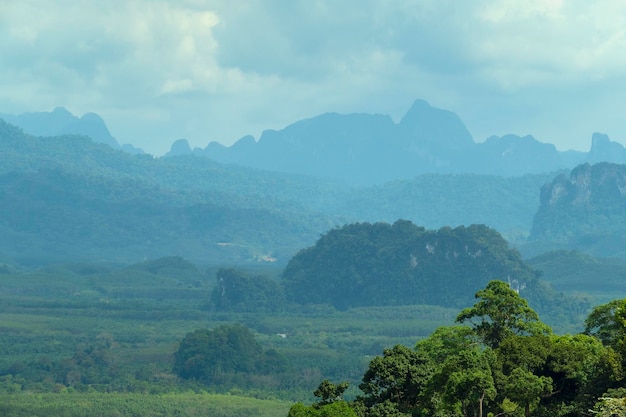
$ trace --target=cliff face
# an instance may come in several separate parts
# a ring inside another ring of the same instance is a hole
[[[607,163],[600,163],[595,165],[583,164],[578,166],[572,170],[569,176],[561,175],[556,178],[550,183],[543,186],[541,192],[541,206],[566,210],[570,208],[586,206],[586,208],[600,210],[609,207],[626,204],[626,165]]]
[[[624,251],[622,242],[626,233],[626,165],[607,163],[592,164],[582,164],[573,169],[569,175],[561,175],[542,187],[539,209],[535,216],[531,236],[532,240],[547,240],[561,243],[573,248],[586,250],[598,255],[615,256]]]

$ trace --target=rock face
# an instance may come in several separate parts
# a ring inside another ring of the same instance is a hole
[[[626,227],[626,165],[607,163],[600,163],[594,165],[584,164],[578,166],[567,176],[563,174],[541,188],[540,207],[534,219],[530,239],[557,242],[567,248],[574,248],[584,250],[595,255],[606,256],[620,256],[624,251]]]
[[[69,134],[87,136],[91,138],[94,142],[103,143],[115,149],[121,149],[120,145],[110,133],[105,123],[101,117],[94,113],[87,113],[79,118],[75,116],[63,107],[57,107],[51,112],[40,112],[26,113],[19,115],[0,114],[0,118],[23,129],[27,133],[36,136],[56,136]]]

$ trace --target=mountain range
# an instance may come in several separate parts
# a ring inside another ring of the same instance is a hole
[[[426,173],[513,176],[551,172],[572,168],[580,164],[603,162],[626,163],[626,149],[603,133],[593,133],[589,152],[560,151],[552,144],[541,142],[530,135],[520,136],[514,135],[492,136],[481,142],[476,142],[460,118],[452,112],[433,107],[423,100],[416,100],[397,124],[387,115],[358,113],[354,114],[327,113],[308,119],[297,121],[281,130],[265,130],[258,140],[251,136],[244,136],[229,147],[213,141],[204,148],[191,148],[186,138],[174,141],[166,157],[189,155],[204,156],[214,161],[270,171],[336,179],[357,185],[373,185],[395,180],[411,179]],[[58,107],[51,112],[26,113],[19,115],[0,114],[0,118],[23,129],[25,133],[35,136],[84,135],[96,141],[130,153],[144,152],[128,144],[121,146],[111,134],[100,116],[90,112],[78,118],[64,108]]]
[[[335,227],[354,222],[394,222],[401,218],[430,229],[484,224],[495,229],[527,256],[558,248],[590,250],[595,254],[622,256],[616,226],[626,221],[622,195],[609,190],[623,189],[619,165],[607,163],[574,165],[578,160],[620,162],[626,155],[623,147],[602,134],[593,134],[591,152],[561,152],[530,137],[504,136],[476,144],[457,116],[418,100],[399,124],[387,116],[329,114],[298,122],[278,132],[265,132],[258,143],[250,136],[227,148],[213,142],[205,149],[190,150],[185,141],[177,141],[165,157],[125,152],[114,142],[91,138],[67,126],[98,125],[96,131],[109,133],[103,120],[95,115],[78,118],[60,107],[48,115],[32,113],[13,117],[22,124],[21,128],[0,119],[0,260],[31,264],[66,261],[70,258],[125,263],[172,255],[181,256],[199,263],[216,265],[267,262],[285,264],[297,251],[314,243],[317,237]],[[255,169],[236,159],[238,151],[258,165]],[[574,193],[592,196],[590,201],[579,207]],[[222,157],[206,158],[210,150],[222,152]],[[557,201],[546,196],[571,196]],[[496,174],[472,173],[472,168]],[[586,177],[588,188],[579,188]]]
[[[626,151],[622,145],[599,133],[593,134],[590,152],[559,151],[554,145],[540,142],[530,135],[521,137],[516,135],[493,136],[480,143],[476,142],[459,117],[452,112],[430,106],[426,101],[416,100],[398,124],[388,115],[326,113],[310,119],[298,121],[278,131],[266,130],[257,141],[251,136],[245,136],[229,147],[211,141],[205,149],[196,148],[192,150],[185,139],[176,140],[167,156],[190,154],[200,155],[222,163],[231,163],[261,169],[341,179],[349,183],[365,185],[378,184],[393,180],[413,178],[426,173],[459,174],[469,173],[487,175],[512,176],[550,172],[562,169],[570,169],[581,163],[605,161],[626,163]]]

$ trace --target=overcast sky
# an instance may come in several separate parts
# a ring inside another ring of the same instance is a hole
[[[166,152],[174,140],[187,137],[192,147],[204,147],[213,139],[228,145],[248,133],[258,138],[264,129],[280,129],[297,120],[325,112],[390,114],[397,122],[417,97],[460,115],[477,143],[492,135],[531,134],[541,141],[553,143],[560,149],[589,150],[593,131],[605,133],[619,143],[626,143],[626,1],[620,0],[213,0],[80,0],[0,0],[0,112],[16,114],[33,111],[48,111],[62,105],[78,116],[91,111],[102,116],[119,143],[130,143],[158,156]]]

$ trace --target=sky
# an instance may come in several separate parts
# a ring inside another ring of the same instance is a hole
[[[166,153],[175,139],[186,138],[192,147],[204,148],[213,140],[229,145],[249,133],[258,139],[264,129],[281,129],[296,121],[328,112],[389,114],[397,123],[416,99],[424,99],[433,106],[453,111],[463,120],[476,142],[504,134],[533,135],[537,140],[555,144],[558,149],[590,150],[592,132],[607,133],[611,139],[626,145],[626,2],[622,0],[213,0],[0,0],[0,113],[20,114],[25,112],[48,111],[62,105],[78,117],[90,111],[100,115],[120,144],[129,143],[157,156]]]

